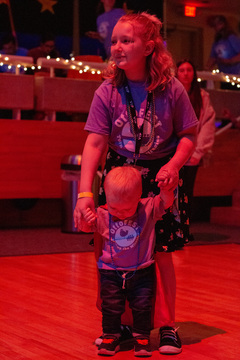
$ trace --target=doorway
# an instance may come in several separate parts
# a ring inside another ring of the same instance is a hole
[[[168,24],[167,29],[167,48],[171,53],[175,62],[177,62],[182,59],[187,58],[191,60],[195,65],[198,70],[203,70],[203,36],[201,28],[187,27],[180,25],[172,25]]]

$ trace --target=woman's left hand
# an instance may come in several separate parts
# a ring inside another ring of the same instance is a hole
[[[169,190],[173,191],[178,185],[179,179],[179,174],[178,170],[174,167],[172,167],[167,164],[162,167],[161,168],[157,174],[155,179],[158,183],[158,187],[161,188],[166,188],[164,189]]]
[[[195,158],[193,155],[188,161],[188,165],[193,166],[197,166],[199,163],[200,162],[198,158]]]

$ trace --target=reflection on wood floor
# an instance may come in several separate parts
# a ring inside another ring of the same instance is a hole
[[[0,296],[0,355],[1,360],[9,359],[14,360],[73,360],[77,359],[84,360],[99,359],[93,340],[101,333],[101,316],[95,306],[96,296],[96,268],[93,251],[84,253],[10,257],[1,257]],[[240,295],[239,279],[240,275],[240,244],[222,244],[217,245],[190,246],[181,251],[176,252],[173,256],[176,270],[178,291],[177,292],[176,315],[177,324],[183,343],[183,352],[171,358],[190,360],[240,360],[240,307],[239,303]],[[158,331],[154,330],[151,337],[154,349],[152,359],[165,358],[157,352]],[[134,355],[132,350],[118,352],[113,358],[117,360],[122,359],[135,359]]]

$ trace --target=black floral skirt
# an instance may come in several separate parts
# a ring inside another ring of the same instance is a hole
[[[188,200],[184,191],[182,171],[180,169],[179,178],[179,183],[178,187],[175,191],[175,200],[173,205],[162,218],[162,220],[158,221],[155,226],[156,234],[156,246],[155,250],[161,252],[171,252],[183,248],[184,245],[190,241],[189,228],[188,205]],[[106,203],[106,199],[103,187],[105,177],[108,172],[115,167],[130,165],[138,167],[140,169],[142,177],[142,188],[143,186],[142,198],[149,197],[153,197],[158,194],[159,194],[160,190],[155,179],[157,174],[161,167],[167,163],[171,158],[171,155],[160,159],[148,160],[137,160],[135,164],[133,159],[127,158],[118,154],[110,148],[107,155],[107,156],[102,178],[99,195],[99,205],[103,205]]]

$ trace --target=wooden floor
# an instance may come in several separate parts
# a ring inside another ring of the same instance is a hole
[[[0,257],[1,264],[0,289],[0,360],[70,360],[78,359],[83,360],[100,359],[93,341],[101,332],[101,317],[99,311],[95,309],[96,291],[96,271],[93,251],[84,253],[10,257]],[[182,360],[208,360],[212,359],[223,360],[240,360],[240,291],[239,283],[240,275],[240,244],[221,244],[216,245],[190,246],[174,254],[178,288],[176,310],[179,333],[183,341],[183,353],[170,357]],[[164,359],[164,355],[160,355],[157,349],[157,331],[153,330],[151,337],[154,349],[152,359]],[[116,353],[113,358],[117,360],[121,359],[128,360],[135,359],[132,350]]]

